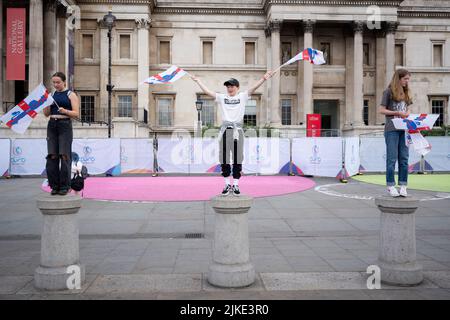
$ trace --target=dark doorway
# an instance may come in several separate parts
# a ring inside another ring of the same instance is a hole
[[[314,113],[321,114],[322,130],[322,136],[339,136],[339,122],[338,101],[336,100],[314,100]]]

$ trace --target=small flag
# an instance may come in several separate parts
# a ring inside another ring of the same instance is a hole
[[[176,81],[188,73],[187,72],[180,68],[174,65],[170,67],[170,68],[163,72],[156,75],[150,77],[144,81],[144,83],[153,84],[163,84],[172,83]]]
[[[423,137],[420,131],[427,130],[431,130],[434,124],[440,115],[437,114],[412,114],[407,118],[396,118],[392,119],[394,125],[397,130],[406,130],[405,141],[406,145],[408,146],[412,145],[415,151],[424,156],[431,151],[431,146],[427,140]]]
[[[20,134],[24,133],[38,113],[48,106],[54,103],[53,99],[43,84],[42,83],[32,91],[28,96],[12,109],[7,113],[0,118],[1,121],[3,122],[14,131]]]
[[[327,63],[326,62],[322,51],[311,48],[307,48],[302,51],[281,66],[285,66],[293,63],[300,60],[304,60],[309,61],[313,64],[319,65]]]

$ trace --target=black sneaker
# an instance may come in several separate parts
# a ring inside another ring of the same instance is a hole
[[[62,189],[58,191],[60,192],[57,194],[62,195],[63,195],[63,196],[68,194],[68,191],[70,191],[66,189]]]
[[[59,190],[56,189],[52,189],[51,191],[51,195],[55,195],[59,194]]]
[[[230,192],[232,188],[231,185],[227,184],[224,188],[222,192],[222,195],[228,195]]]
[[[238,186],[236,185],[234,185],[233,188],[233,194],[236,195],[240,195],[240,191]]]

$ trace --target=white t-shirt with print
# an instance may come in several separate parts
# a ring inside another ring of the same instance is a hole
[[[245,112],[245,107],[249,98],[248,91],[239,92],[239,93],[232,97],[225,94],[216,93],[216,102],[219,103],[219,107],[221,111],[222,120],[234,123],[243,123],[243,120]]]

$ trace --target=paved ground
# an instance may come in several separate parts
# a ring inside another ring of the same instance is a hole
[[[449,194],[411,191],[412,195],[422,200],[416,216],[418,260],[424,265],[425,281],[420,286],[412,288],[387,287],[383,285],[381,290],[366,290],[366,268],[377,260],[379,213],[372,198],[385,192],[383,187],[352,181],[348,184],[338,184],[335,179],[315,179],[318,188],[295,194],[256,199],[249,215],[250,245],[251,259],[258,274],[258,281],[248,289],[228,290],[212,288],[205,279],[211,257],[211,247],[215,215],[207,202],[147,203],[127,203],[84,200],[80,215],[80,259],[86,265],[87,281],[81,290],[69,294],[60,292],[50,294],[36,291],[32,285],[33,272],[40,260],[40,236],[42,219],[34,200],[39,196],[42,179],[20,178],[0,181],[0,299],[45,299],[49,298],[88,299],[117,298],[184,299],[343,299],[415,299],[450,298],[450,203]],[[205,235],[199,239],[185,238],[191,232]],[[245,192],[245,185],[240,188]]]

